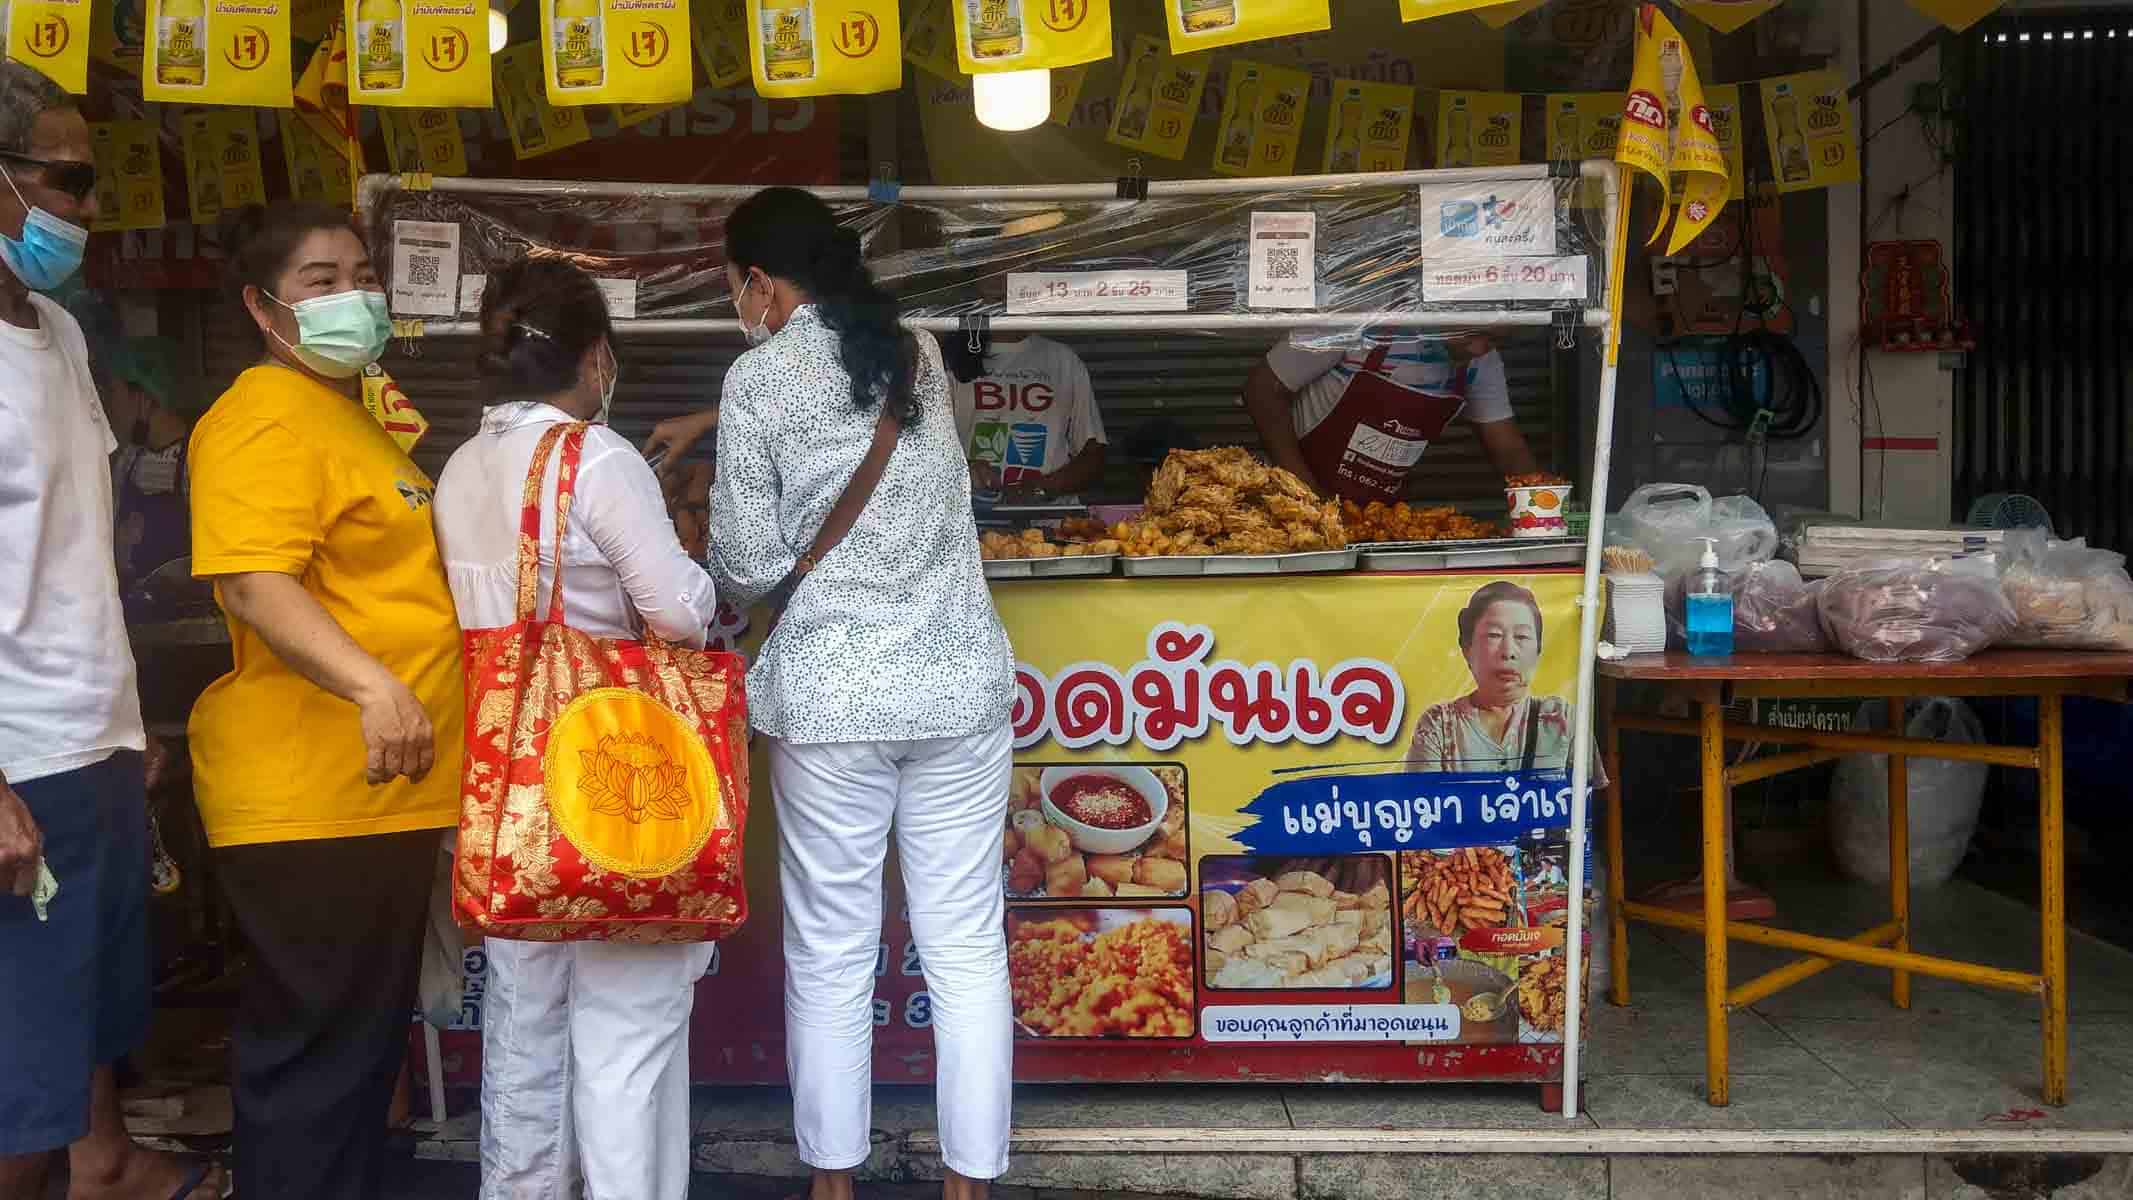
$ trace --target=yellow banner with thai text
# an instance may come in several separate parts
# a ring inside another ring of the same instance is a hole
[[[750,65],[757,93],[774,98],[843,94],[871,94],[899,89],[902,81],[901,22],[896,0],[748,0]]]
[[[727,88],[738,86],[749,78],[748,26],[746,0],[692,0],[691,15],[694,27],[694,48],[707,78],[714,87]]]
[[[1296,155],[1311,79],[1306,72],[1240,59],[1231,61],[1213,168],[1219,173],[1236,176],[1281,176],[1295,174]]]
[[[151,0],[142,81],[143,97],[150,102],[279,108],[291,105],[292,66],[289,15],[286,0]]]
[[[6,33],[7,57],[36,69],[72,95],[87,92],[87,68],[91,44],[91,5],[89,0],[14,0],[7,10]]]
[[[1326,30],[1332,26],[1327,0],[1162,0],[1168,26],[1170,52],[1181,56],[1205,49]]]
[[[491,75],[487,4],[476,0],[345,0],[344,19],[348,30],[349,92],[352,103],[399,108],[489,108],[495,103]]]
[[[1074,66],[1112,57],[1113,45],[1110,0],[951,0],[958,69],[969,74]]]
[[[692,93],[694,65],[689,51],[690,23],[684,0],[541,0],[542,43],[546,90],[551,103],[562,107],[595,104],[667,105],[686,101]]]

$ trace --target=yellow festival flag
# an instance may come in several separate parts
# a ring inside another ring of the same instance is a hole
[[[1652,178],[1662,191],[1662,211],[1648,242],[1656,242],[1672,217],[1676,226],[1668,254],[1677,253],[1720,213],[1728,191],[1727,168],[1697,74],[1681,35],[1654,5],[1646,3],[1639,9],[1634,66],[1615,155],[1616,161]],[[1668,211],[1672,179],[1678,175],[1683,179],[1677,213]]]
[[[89,0],[16,0],[8,7],[5,33],[7,57],[35,68],[69,93],[82,94],[87,91],[87,68],[91,44],[91,5]]]
[[[1296,153],[1311,82],[1308,72],[1240,59],[1231,61],[1223,115],[1218,131],[1214,170],[1235,176],[1278,176],[1295,174]]]
[[[897,90],[902,83],[901,26],[897,0],[748,0],[750,63],[757,93],[769,98],[841,94],[868,94]]]
[[[337,173],[354,177],[363,171],[363,156],[349,102],[348,65],[344,29],[337,24],[316,48],[304,72],[295,83],[292,97],[293,109],[299,123],[311,132],[315,143],[341,158],[344,169]],[[317,173],[321,178],[334,172],[321,165]],[[290,152],[288,138],[284,135],[285,157]],[[352,195],[345,188],[330,195]],[[291,169],[293,180],[298,169],[292,160]]]
[[[959,62],[955,17],[953,11],[955,0],[919,0],[904,31],[903,55],[906,61],[945,81],[958,82],[965,78]]]
[[[1051,110],[1047,123],[1063,128],[1070,124],[1087,78],[1089,68],[1085,65],[1052,70],[1050,77],[1051,83]]]
[[[1105,139],[1112,144],[1174,160],[1183,159],[1212,64],[1209,57],[1176,57],[1167,51],[1162,41],[1147,35],[1136,35]]]
[[[1320,168],[1324,174],[1400,170],[1406,166],[1415,105],[1414,90],[1409,87],[1343,79],[1333,86],[1333,111]]]
[[[499,109],[510,135],[516,158],[522,160],[549,154],[588,141],[591,135],[581,108],[556,108],[549,104],[540,85],[542,68],[541,48],[532,43],[522,43],[494,55],[493,68]]]
[[[1436,165],[1445,168],[1512,165],[1518,162],[1522,133],[1522,95],[1507,93],[1447,90],[1438,92]]]
[[[1732,33],[1751,21],[1776,7],[1780,0],[1680,0],[1682,9],[1712,28],[1722,33]]]
[[[749,78],[746,0],[693,0],[691,11],[696,55],[713,87],[728,88],[736,86]]]
[[[163,179],[155,125],[145,120],[120,120],[91,123],[92,151],[97,169],[98,215],[92,229],[99,232],[162,228],[165,222]]]
[[[280,108],[290,105],[292,68],[288,4],[284,0],[150,0],[142,79],[143,98],[153,102]]]
[[[1171,54],[1180,56],[1203,50],[1240,43],[1326,30],[1331,26],[1328,0],[1164,0]]]
[[[955,29],[957,66],[969,74],[1075,66],[1111,57],[1113,46],[1110,0],[989,0],[951,0]]]
[[[298,201],[328,204],[349,204],[357,175],[348,158],[345,142],[321,136],[317,129],[291,110],[280,110],[276,113],[291,196]]]
[[[414,108],[491,107],[494,103],[488,35],[488,5],[482,0],[344,0],[343,27],[351,32],[346,45],[350,102],[359,105]]]
[[[249,111],[217,111],[187,114],[183,120],[183,148],[187,166],[189,207],[193,223],[203,225],[216,223],[223,213],[266,200],[257,131],[257,115]]]
[[[693,62],[689,52],[690,20],[684,0],[541,0],[545,84],[551,103],[568,107],[595,104],[667,105],[686,101],[693,92]]]
[[[390,161],[394,170],[400,172],[420,172],[438,176],[461,177],[468,173],[466,150],[456,114],[448,110],[389,109],[379,114]]]
[[[1860,174],[1857,149],[1850,120],[1850,104],[1843,79],[1833,70],[1826,69],[1760,80],[1767,147],[1780,194],[1858,181]]]
[[[1962,32],[2002,5],[2003,0],[1908,0],[1911,7],[1933,18],[1952,30]]]

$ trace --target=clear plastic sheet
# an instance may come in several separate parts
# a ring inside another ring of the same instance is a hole
[[[1316,216],[1316,313],[1579,310],[1601,304],[1605,272],[1600,212],[1580,205],[1581,180],[1559,177],[1430,186],[1429,204],[1411,172],[1396,182],[1369,176],[1209,195],[1156,195],[1138,200],[1083,196],[1092,189],[1053,189],[1078,198],[1052,199],[1041,189],[932,189],[892,204],[862,198],[830,201],[847,226],[860,231],[869,263],[915,317],[957,318],[1006,316],[1008,277],[1016,272],[1186,271],[1186,311],[1192,315],[1275,313],[1248,305],[1248,245],[1252,214],[1310,212]],[[485,274],[526,253],[570,254],[595,275],[637,280],[639,318],[725,319],[732,315],[723,269],[722,222],[740,195],[698,200],[650,185],[620,197],[600,185],[545,184],[517,193],[509,181],[495,181],[495,191],[470,191],[456,180],[445,190],[381,189],[368,208],[376,246],[385,247],[395,220],[444,221],[459,225],[462,274]],[[1483,260],[1526,273],[1554,259],[1583,259],[1584,293],[1560,298],[1424,300],[1424,254],[1435,264]],[[1482,237],[1514,242],[1522,253],[1500,257],[1466,249]],[[1370,322],[1359,316],[1355,325],[1311,334],[1329,341],[1351,336]]]
[[[2024,529],[2007,532],[2005,550],[2009,561],[2001,583],[2019,624],[2009,641],[2012,645],[2096,651],[2133,651],[2133,577],[2129,577],[2122,554],[2089,547],[2083,538],[2065,542],[2050,539],[2044,530]]]
[[[2016,630],[2016,614],[2002,592],[1995,557],[1987,555],[1875,563],[1838,572],[1826,578],[1818,604],[1824,628],[1839,649],[1857,658],[1880,662],[1907,661],[1955,662],[2008,638]]]

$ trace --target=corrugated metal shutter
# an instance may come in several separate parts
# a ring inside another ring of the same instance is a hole
[[[1207,336],[1139,336],[1121,335],[1061,337],[1088,365],[1113,449],[1106,492],[1118,497],[1132,496],[1140,486],[1139,476],[1120,451],[1137,428],[1159,419],[1177,423],[1201,446],[1258,443],[1241,399],[1246,376],[1268,347],[1266,340]],[[736,338],[626,336],[620,353],[623,369],[614,422],[617,432],[640,441],[657,421],[716,403],[725,371],[743,346]],[[429,338],[393,343],[384,364],[433,426],[414,457],[432,474],[473,431],[479,418],[473,339]],[[1501,342],[1519,424],[1544,464],[1557,444],[1562,410],[1546,333],[1534,332]],[[1454,500],[1498,498],[1501,481],[1489,467],[1469,427],[1461,422],[1431,447],[1411,491],[1417,498]],[[205,320],[209,395],[216,395],[257,356],[250,321],[235,305],[224,301],[211,307]]]

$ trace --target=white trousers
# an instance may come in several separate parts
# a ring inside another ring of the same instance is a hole
[[[817,1169],[846,1170],[866,1161],[870,1147],[874,971],[883,917],[883,870],[891,828],[895,832],[910,919],[929,993],[936,1052],[938,1121],[946,1166],[973,1180],[995,1179],[1006,1170],[1011,1101],[1012,1029],[999,849],[1010,783],[1011,735],[1006,727],[969,738],[803,745],[772,741],[769,760],[779,825],[784,932],[787,1054],[800,1158]]]
[[[573,1200],[581,1174],[585,1200],[685,1200],[692,1156],[687,1030],[696,984],[709,966],[711,945],[624,945],[599,942],[543,943],[488,939],[484,944],[490,966],[483,1030],[481,1200]]]

